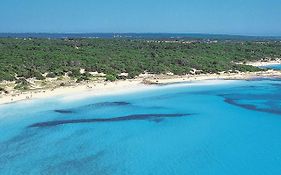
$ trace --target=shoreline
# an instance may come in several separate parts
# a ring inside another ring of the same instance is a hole
[[[83,98],[91,96],[97,96],[112,95],[120,93],[135,92],[139,91],[160,85],[165,85],[179,83],[198,82],[206,80],[244,80],[256,78],[281,78],[281,71],[271,70],[266,71],[258,72],[248,72],[230,73],[210,74],[188,75],[181,76],[167,75],[152,75],[145,77],[128,80],[120,80],[113,82],[93,82],[78,84],[71,86],[65,87],[61,87],[54,89],[50,89],[30,90],[25,92],[5,94],[0,95],[0,105],[3,105],[16,102],[37,99],[49,98],[59,96],[66,96],[62,99],[67,100],[74,100]]]
[[[145,88],[147,85],[141,83],[141,80],[137,79],[132,80],[125,80],[113,82],[93,82],[73,85],[73,86],[60,87],[53,89],[28,90],[28,91],[13,93],[5,94],[0,95],[0,105],[2,105],[24,101],[39,99],[50,98],[54,97],[63,96],[71,98],[76,99],[84,98],[88,96],[95,96],[112,95],[118,93],[139,91]]]
[[[163,85],[177,83],[188,82],[192,82],[208,80],[247,80],[255,78],[267,78],[265,77],[272,78],[281,78],[281,71],[275,70],[266,70],[268,71],[252,72],[248,72],[230,73],[210,74],[189,75],[183,76],[156,76],[156,77],[144,80],[146,84],[150,84]]]
[[[252,65],[250,66],[260,67],[269,66],[281,64],[281,59],[276,59],[271,61],[267,61],[253,62],[247,62],[246,65]]]

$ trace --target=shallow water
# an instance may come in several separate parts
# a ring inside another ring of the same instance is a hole
[[[136,93],[102,97],[94,97],[76,101],[64,101],[62,97],[45,100],[37,100],[0,106],[0,175],[35,174],[87,174],[142,175],[146,174],[161,175],[169,174],[228,175],[244,174],[267,175],[281,174],[281,81],[272,79],[261,79],[249,81],[219,81],[207,86],[203,84],[182,84],[159,87],[151,90]]]
[[[276,70],[281,70],[281,64],[274,64],[272,65],[263,66],[260,68],[266,68]]]

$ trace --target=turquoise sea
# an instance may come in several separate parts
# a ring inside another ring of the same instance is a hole
[[[281,64],[274,64],[272,65],[263,66],[260,68],[266,68],[276,70],[281,70]]]
[[[246,81],[231,81],[227,80],[192,83],[186,83],[162,86],[140,92],[99,97],[89,97],[81,100],[71,101],[64,100],[60,97],[22,102],[0,106],[0,175],[7,175],[36,175],[40,174],[77,175],[89,174],[98,175],[219,175],[276,175],[281,174],[281,79],[255,79]]]

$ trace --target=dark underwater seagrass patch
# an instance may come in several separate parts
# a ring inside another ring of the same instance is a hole
[[[166,118],[171,118],[184,117],[192,115],[193,114],[133,114],[135,115],[130,115],[118,117],[110,118],[102,118],[84,119],[80,119],[62,120],[58,120],[43,122],[35,123],[29,126],[30,128],[35,127],[39,128],[40,127],[49,127],[68,124],[73,124],[92,123],[119,122],[125,121],[140,120],[154,121],[158,123],[159,122]]]
[[[87,109],[91,109],[105,107],[123,106],[131,105],[129,104],[131,103],[126,102],[122,102],[122,101],[120,102],[105,102],[90,104],[77,107],[68,109],[58,109],[54,110],[54,112],[62,114],[71,114],[75,113],[80,110]]]

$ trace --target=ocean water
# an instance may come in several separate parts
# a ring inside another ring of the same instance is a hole
[[[162,86],[136,93],[121,94],[113,96],[91,97],[74,101],[69,101],[61,97],[23,102],[0,106],[0,175],[34,174],[83,175],[83,174],[104,175],[169,175],[173,174],[182,175],[276,175],[281,173],[281,81],[276,79],[257,79],[249,81],[211,81],[200,83],[191,83]]]
[[[266,68],[276,70],[281,70],[281,64],[275,64],[271,65],[264,66],[261,68]]]

